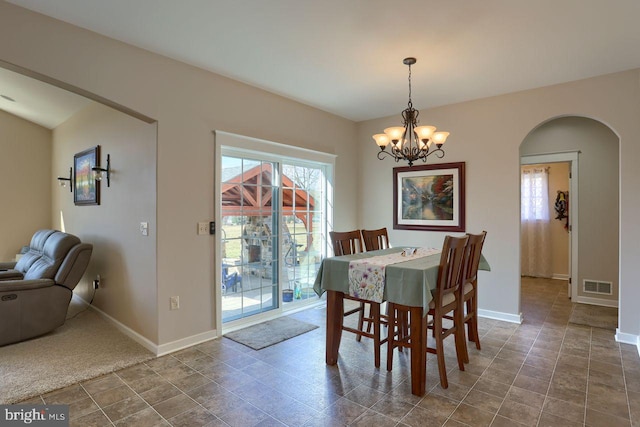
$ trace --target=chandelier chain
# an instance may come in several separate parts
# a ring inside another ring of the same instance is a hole
[[[408,105],[411,109],[412,107],[412,101],[411,96],[412,92],[411,83],[411,64],[408,65],[409,71],[408,77],[409,89],[409,100]]]

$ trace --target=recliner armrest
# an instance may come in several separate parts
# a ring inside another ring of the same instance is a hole
[[[22,280],[24,276],[23,275],[20,271],[12,269],[8,269],[6,270],[0,269],[0,281],[13,280]]]
[[[15,268],[16,262],[0,262],[0,271],[5,270],[11,270]]]
[[[37,279],[35,280],[16,280],[0,281],[0,293],[20,291],[38,289],[50,287],[54,286],[55,284],[54,280],[50,279]]]

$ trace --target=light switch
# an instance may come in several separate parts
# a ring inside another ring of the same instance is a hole
[[[143,236],[148,236],[148,222],[141,222],[140,225],[140,231]]]
[[[197,234],[200,235],[208,235],[209,233],[209,222],[199,222],[198,225]]]

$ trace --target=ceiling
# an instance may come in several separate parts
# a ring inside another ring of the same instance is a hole
[[[5,69],[0,67],[0,109],[50,129],[54,128],[65,121],[92,101],[67,91],[42,82]]]
[[[401,61],[412,55],[419,60],[412,68],[412,95],[414,107],[421,108],[443,105],[560,83],[640,67],[640,0],[546,0],[524,1],[502,0],[467,1],[417,0],[183,0],[7,0],[12,3],[125,42],[267,90],[355,121],[397,114],[407,105],[407,68]]]

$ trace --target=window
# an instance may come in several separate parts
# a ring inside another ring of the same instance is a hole
[[[521,221],[549,221],[548,187],[548,168],[534,167],[523,167],[521,175]]]

